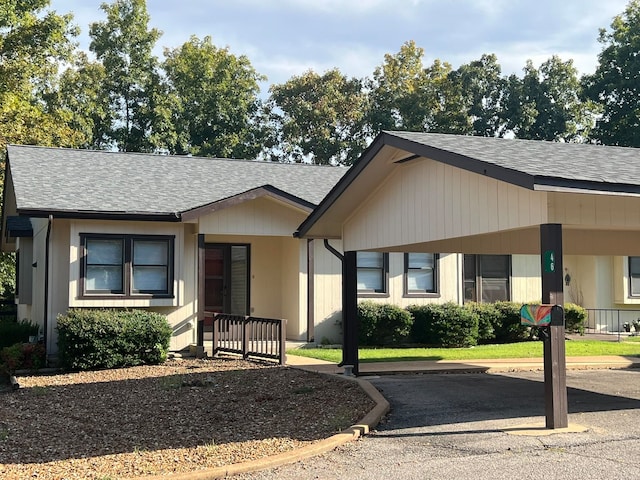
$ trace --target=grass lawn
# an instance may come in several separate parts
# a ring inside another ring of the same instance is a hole
[[[460,360],[483,359],[516,358],[534,358],[543,356],[543,344],[539,341],[497,345],[484,345],[468,348],[359,348],[359,357],[361,362],[382,362],[425,360]],[[570,340],[566,342],[566,356],[600,356],[609,355],[632,356],[640,357],[640,337],[631,337],[627,340],[619,343],[607,341],[585,340]],[[339,363],[343,355],[341,349],[316,348],[301,348],[286,351],[288,354],[309,357]]]

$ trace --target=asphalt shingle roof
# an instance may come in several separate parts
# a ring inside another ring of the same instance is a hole
[[[385,132],[389,135],[408,140],[424,145],[455,153],[501,167],[525,173],[537,177],[549,177],[566,180],[634,185],[640,185],[640,149],[636,148],[606,146],[590,144],[563,143],[531,140],[507,139],[427,133],[405,132]]]
[[[344,167],[319,166],[238,160],[97,151],[9,145],[8,154],[18,210],[88,212],[127,214],[171,214],[180,213],[244,193],[259,187],[272,186],[315,206],[347,171]]]

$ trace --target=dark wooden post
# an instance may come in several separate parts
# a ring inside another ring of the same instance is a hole
[[[544,339],[544,368],[546,428],[551,429],[568,427],[568,404],[567,400],[565,339],[564,314],[557,318],[552,318],[551,324],[548,328],[548,338]],[[564,306],[563,280],[562,224],[544,224],[540,226],[542,287],[542,303]]]
[[[343,307],[342,311],[343,317],[343,358],[342,365],[353,365],[353,374],[357,375],[359,370],[358,347],[357,299],[357,282],[356,251],[348,251],[344,253],[343,266]]]
[[[197,343],[196,347],[197,351],[196,356],[200,357],[204,356],[204,339],[205,295],[205,234],[198,234],[198,287],[198,298],[197,327]]]
[[[282,319],[279,324],[279,361],[280,365],[286,365],[286,327],[287,321],[286,319]]]

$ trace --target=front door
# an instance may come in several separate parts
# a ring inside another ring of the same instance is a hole
[[[205,244],[205,311],[210,312],[236,314],[241,315],[248,315],[249,309],[249,245],[233,244]]]

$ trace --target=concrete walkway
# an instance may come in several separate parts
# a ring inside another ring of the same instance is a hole
[[[543,370],[543,358],[532,358],[526,359],[518,358],[516,359],[467,360],[461,360],[382,362],[360,363],[360,375],[385,375],[405,373],[490,373],[537,370]],[[640,368],[640,357],[606,356],[597,356],[593,357],[566,357],[567,369]],[[293,366],[307,370],[316,372],[338,374],[344,373],[344,369],[331,362],[287,354],[287,365]]]

